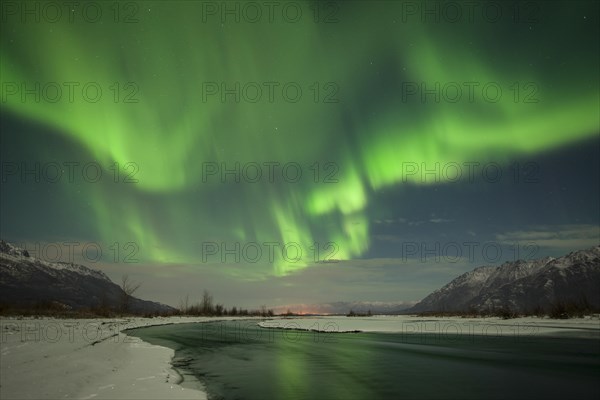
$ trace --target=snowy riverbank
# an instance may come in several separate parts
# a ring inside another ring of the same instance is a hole
[[[206,394],[199,390],[191,390],[178,385],[181,379],[170,363],[174,353],[173,349],[151,345],[121,332],[126,329],[155,325],[210,321],[216,318],[185,317],[153,318],[87,319],[54,319],[46,318],[0,319],[0,399],[57,399],[61,398],[96,399],[206,399]]]
[[[418,317],[406,315],[395,316],[350,317],[340,316],[328,316],[297,318],[277,318],[259,323],[261,327],[270,328],[313,330],[325,332],[381,332],[415,334],[507,336],[524,336],[533,337],[538,335],[587,336],[600,338],[600,316],[596,315],[583,318],[577,318],[561,320],[537,317],[529,317],[506,319],[496,317],[484,318],[438,317]]]
[[[12,318],[0,318],[0,399],[56,399],[60,398],[99,399],[206,399],[206,394],[200,388],[196,390],[180,386],[181,377],[171,366],[174,350],[149,344],[121,332],[127,329],[154,325],[229,320],[233,318],[179,317],[159,318],[90,319]],[[400,316],[344,317],[325,317],[276,318],[258,323],[263,327],[344,332],[348,331],[422,333],[446,335],[464,334],[481,335],[517,335],[531,337],[547,335],[600,337],[600,321],[599,316],[567,320],[554,320],[543,318],[520,318],[505,320],[497,318],[447,318]]]

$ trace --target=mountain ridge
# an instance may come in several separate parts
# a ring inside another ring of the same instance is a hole
[[[111,280],[104,272],[79,264],[67,262],[49,262],[30,256],[29,252],[0,239],[0,304],[22,307],[34,307],[44,304],[50,304],[66,310],[97,309],[101,308],[115,310],[123,309],[123,299],[127,296],[122,288]],[[173,307],[156,302],[141,299],[131,296],[127,301],[127,311],[135,313],[166,313],[176,311]]]
[[[600,308],[600,245],[591,248],[572,252],[559,258],[547,257],[531,260],[519,260],[512,262],[506,262],[499,266],[481,266],[459,276],[433,292],[407,311],[411,313],[418,312],[492,312],[504,310],[521,313],[529,313],[539,309],[547,311],[557,303],[585,303],[594,308]]]

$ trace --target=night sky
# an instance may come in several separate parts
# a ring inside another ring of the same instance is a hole
[[[75,261],[103,270],[116,281],[125,272],[143,283],[139,296],[175,305],[187,293],[194,299],[206,287],[225,304],[282,306],[342,301],[414,302],[461,273],[485,264],[563,254],[600,243],[599,3],[595,1],[483,2],[452,2],[422,1],[281,2],[271,11],[261,2],[96,2],[91,6],[3,1],[0,42],[2,187],[0,237],[37,250],[41,258],[52,259],[58,247],[64,260],[68,243],[75,242]]]

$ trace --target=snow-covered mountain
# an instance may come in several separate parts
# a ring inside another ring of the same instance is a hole
[[[498,267],[490,266],[479,267],[458,277],[443,287],[433,292],[409,310],[410,312],[439,311],[474,311],[481,312],[503,310],[509,310],[522,313],[531,312],[537,309],[548,310],[557,303],[579,303],[586,301],[591,307],[600,308],[600,245],[590,249],[577,251],[556,259],[549,257],[528,261],[520,260],[513,262],[507,262]]]
[[[47,262],[31,256],[26,251],[0,239],[0,304],[33,307],[42,304],[51,304],[59,305],[67,309],[77,309],[103,307],[118,309],[122,305],[124,293],[121,287],[111,281],[107,275],[100,271],[85,266],[72,263],[56,262]],[[128,310],[134,312],[169,312],[174,310],[171,306],[131,297],[128,302]]]

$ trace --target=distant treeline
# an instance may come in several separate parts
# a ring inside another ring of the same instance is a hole
[[[135,316],[147,317],[168,316],[249,316],[272,317],[276,314],[272,310],[263,305],[258,309],[251,310],[235,306],[228,308],[221,304],[214,302],[211,294],[205,290],[200,301],[191,304],[188,296],[181,300],[178,309],[172,309],[168,311],[155,311],[125,312],[119,307],[109,307],[104,304],[96,307],[73,309],[59,302],[46,300],[24,305],[20,304],[0,303],[0,315],[7,316],[48,316],[60,318],[105,318]],[[470,318],[493,317],[508,319],[531,316],[544,317],[559,319],[579,318],[595,314],[600,314],[600,309],[593,307],[584,297],[579,301],[558,301],[546,307],[538,306],[528,312],[517,312],[505,307],[481,311],[472,309],[465,311],[453,311],[449,310],[420,312],[416,314],[421,317],[455,317]],[[346,317],[369,317],[373,315],[370,310],[366,313],[350,310]],[[279,316],[295,317],[300,315],[289,310]],[[408,315],[416,315],[409,310]]]
[[[517,312],[508,307],[502,307],[481,311],[472,309],[467,311],[429,311],[418,313],[417,316],[428,317],[442,317],[457,316],[465,318],[478,317],[497,317],[505,319],[509,319],[529,316],[546,317],[554,319],[559,319],[580,318],[589,315],[600,313],[600,309],[591,305],[584,295],[579,301],[557,301],[545,307],[539,305],[527,312]]]
[[[215,303],[211,294],[206,289],[200,301],[195,303],[191,303],[188,296],[181,300],[178,309],[172,308],[168,311],[132,311],[128,308],[121,305],[109,306],[105,301],[94,307],[73,308],[57,301],[47,300],[42,300],[26,304],[0,303],[0,315],[9,316],[48,316],[60,318],[95,318],[100,317],[107,318],[133,316],[149,317],[166,316],[250,316],[273,317],[275,312],[263,305],[258,309],[248,309],[234,306],[228,309],[223,304]]]
[[[33,316],[63,318],[95,318],[102,317],[104,318],[126,316],[149,316],[168,315],[168,313],[147,312],[143,313],[124,312],[118,307],[110,307],[103,305],[95,307],[84,307],[75,309],[57,301],[43,300],[26,304],[20,303],[0,303],[0,315],[5,316]]]
[[[173,315],[208,316],[253,316],[270,317],[274,316],[273,310],[268,308],[263,304],[260,309],[250,310],[243,308],[234,306],[228,309],[222,304],[214,302],[213,297],[207,290],[204,290],[202,299],[198,302],[192,304],[191,305],[188,294],[184,299],[180,300],[178,312]]]
[[[345,316],[350,317],[369,317],[373,315],[370,309],[367,313],[361,313],[350,310],[348,314]]]

